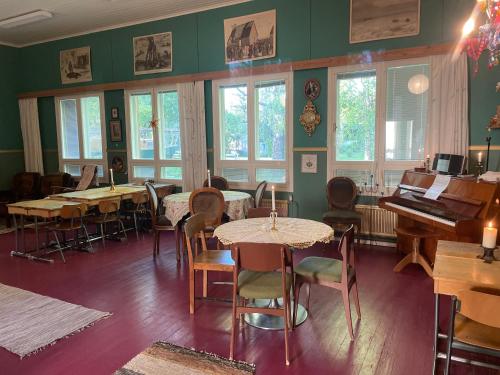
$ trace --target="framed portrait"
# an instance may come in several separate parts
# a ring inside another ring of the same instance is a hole
[[[317,154],[302,154],[301,157],[301,172],[304,173],[317,173]]]
[[[224,20],[225,56],[225,61],[227,64],[246,61],[270,58],[276,56],[276,10],[267,11]]]
[[[420,30],[420,0],[350,0],[350,43],[357,43],[369,41],[418,35]]]
[[[111,110],[111,118],[114,119],[118,119],[119,117],[119,108],[117,107],[112,107]]]
[[[119,120],[111,120],[110,123],[110,127],[111,141],[114,142],[121,142],[122,140],[122,134],[121,121]]]
[[[82,47],[73,49],[60,51],[60,71],[62,84],[68,84],[92,81],[90,47]]]
[[[172,71],[172,32],[165,32],[144,36],[134,37],[133,40],[134,66],[134,75],[168,72]]]

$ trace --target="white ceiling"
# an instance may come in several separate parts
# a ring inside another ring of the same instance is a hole
[[[0,20],[37,10],[47,10],[53,14],[53,18],[31,24],[9,29],[0,29],[0,44],[23,46],[50,40],[60,39],[71,36],[164,18],[168,18],[176,16],[226,6],[251,0],[0,0]]]

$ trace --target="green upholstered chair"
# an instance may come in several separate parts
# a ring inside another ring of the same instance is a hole
[[[334,177],[327,183],[327,198],[329,206],[329,210],[323,214],[323,222],[333,227],[337,225],[353,225],[356,229],[358,236],[358,244],[359,242],[359,236],[361,227],[362,217],[360,213],[355,211],[354,209],[357,197],[357,188],[353,180],[347,177]]]
[[[349,297],[349,292],[353,289],[358,318],[361,317],[358,293],[354,254],[354,230],[352,224],[344,233],[339,244],[339,248],[342,256],[342,260],[322,257],[305,257],[295,268],[295,285],[294,289],[295,299],[293,318],[293,325],[295,326],[298,302],[300,294],[300,290],[303,284],[308,284],[307,308],[309,311],[310,288],[312,284],[317,284],[340,290],[342,294],[346,317],[350,335],[352,341],[354,338]]]
[[[230,347],[230,359],[233,359],[236,331],[240,315],[248,313],[259,313],[284,317],[284,324],[286,365],[289,365],[289,356],[288,333],[290,326],[290,290],[292,286],[293,264],[291,251],[286,245],[259,243],[237,243],[230,247],[235,264],[233,275],[233,296],[232,325]],[[276,299],[283,298],[283,306],[276,306],[258,307],[247,305],[247,301],[253,299]],[[287,273],[288,266],[292,273]]]

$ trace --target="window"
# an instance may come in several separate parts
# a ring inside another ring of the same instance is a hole
[[[182,162],[181,131],[179,111],[179,99],[176,89],[164,88],[154,88],[127,92],[127,110],[129,171],[132,180],[139,181],[150,179],[166,181],[179,184],[182,180]]]
[[[261,181],[265,180],[283,190],[292,190],[292,164],[291,150],[292,128],[291,110],[292,106],[291,74],[279,74],[270,76],[261,76],[215,81],[213,86],[214,110],[214,151],[215,173],[226,178],[232,187],[253,188]]]
[[[105,141],[104,112],[103,108],[104,102],[102,94],[90,94],[88,95],[56,98],[56,113],[57,129],[59,148],[59,163],[61,170],[74,176],[80,176],[82,166],[88,164],[96,164],[98,167],[98,176],[103,177],[107,176],[107,161],[105,149]]]
[[[329,91],[333,94],[329,104],[329,118],[333,118],[334,126],[329,128],[328,169],[330,178],[336,175],[350,177],[360,186],[371,183],[373,177],[373,183],[389,190],[397,185],[401,179],[404,170],[422,165],[425,153],[425,136],[428,120],[429,87],[430,67],[427,58],[416,61],[381,63],[363,66],[332,68],[329,73]]]

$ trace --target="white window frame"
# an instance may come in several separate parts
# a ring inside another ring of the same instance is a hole
[[[292,73],[277,73],[275,74],[258,75],[243,77],[238,77],[213,81],[212,87],[213,121],[214,165],[214,174],[222,176],[222,168],[244,168],[248,170],[248,182],[239,182],[229,181],[229,187],[239,189],[255,189],[259,182],[256,179],[256,169],[261,168],[274,168],[285,169],[286,173],[286,183],[267,183],[274,185],[277,191],[293,192],[293,77]],[[285,119],[286,117],[286,160],[282,161],[267,161],[255,159],[255,84],[262,81],[284,81],[286,88]],[[220,110],[219,90],[221,86],[240,85],[247,84],[247,99],[248,149],[248,160],[221,160],[221,153]]]
[[[97,176],[105,182],[108,178],[107,143],[106,128],[105,113],[104,96],[103,92],[95,92],[76,95],[70,95],[55,98],[56,125],[57,131],[58,151],[59,169],[61,172],[65,172],[64,164],[71,164],[78,165],[81,167],[88,164],[103,165],[103,176]],[[102,159],[88,159],[84,157],[83,131],[82,124],[81,99],[89,97],[99,97],[101,128],[102,151],[103,155]],[[78,131],[78,137],[80,154],[80,158],[76,159],[64,158],[63,155],[61,111],[60,103],[64,100],[72,100],[70,99],[76,100]],[[75,180],[79,180],[82,176],[75,176]]]
[[[373,184],[379,184],[378,192],[389,194],[393,192],[395,187],[384,186],[384,171],[412,169],[423,165],[423,159],[417,160],[385,160],[385,141],[387,97],[387,72],[388,68],[425,64],[429,64],[429,82],[432,78],[432,67],[430,57],[382,62],[370,64],[362,64],[328,68],[328,91],[331,95],[328,104],[328,132],[327,137],[328,141],[327,156],[327,181],[335,176],[335,169],[368,170],[373,176]],[[337,75],[343,73],[370,71],[375,71],[376,77],[375,153],[373,161],[335,161],[336,147],[336,126],[337,84]],[[430,124],[431,100],[431,83],[428,90],[428,97],[427,126]],[[424,155],[428,153],[428,143],[425,138],[423,143]]]
[[[146,179],[142,177],[135,177],[133,170],[134,166],[145,166],[154,168],[154,175],[153,180],[177,185],[182,186],[185,171],[183,163],[185,158],[184,135],[183,119],[179,94],[176,85],[161,85],[163,86],[148,87],[141,89],[125,90],[125,112],[127,128],[127,148],[128,170],[129,182],[141,183]],[[153,129],[154,158],[149,160],[137,159],[132,158],[132,127],[130,116],[130,96],[136,94],[150,94],[152,98],[152,110],[153,118],[158,119],[158,92],[174,91],[178,93],[179,109],[179,114],[181,141],[181,160],[164,160],[160,159],[160,140],[158,127]],[[161,167],[182,167],[182,176],[180,180],[172,179],[165,179],[161,178]]]

